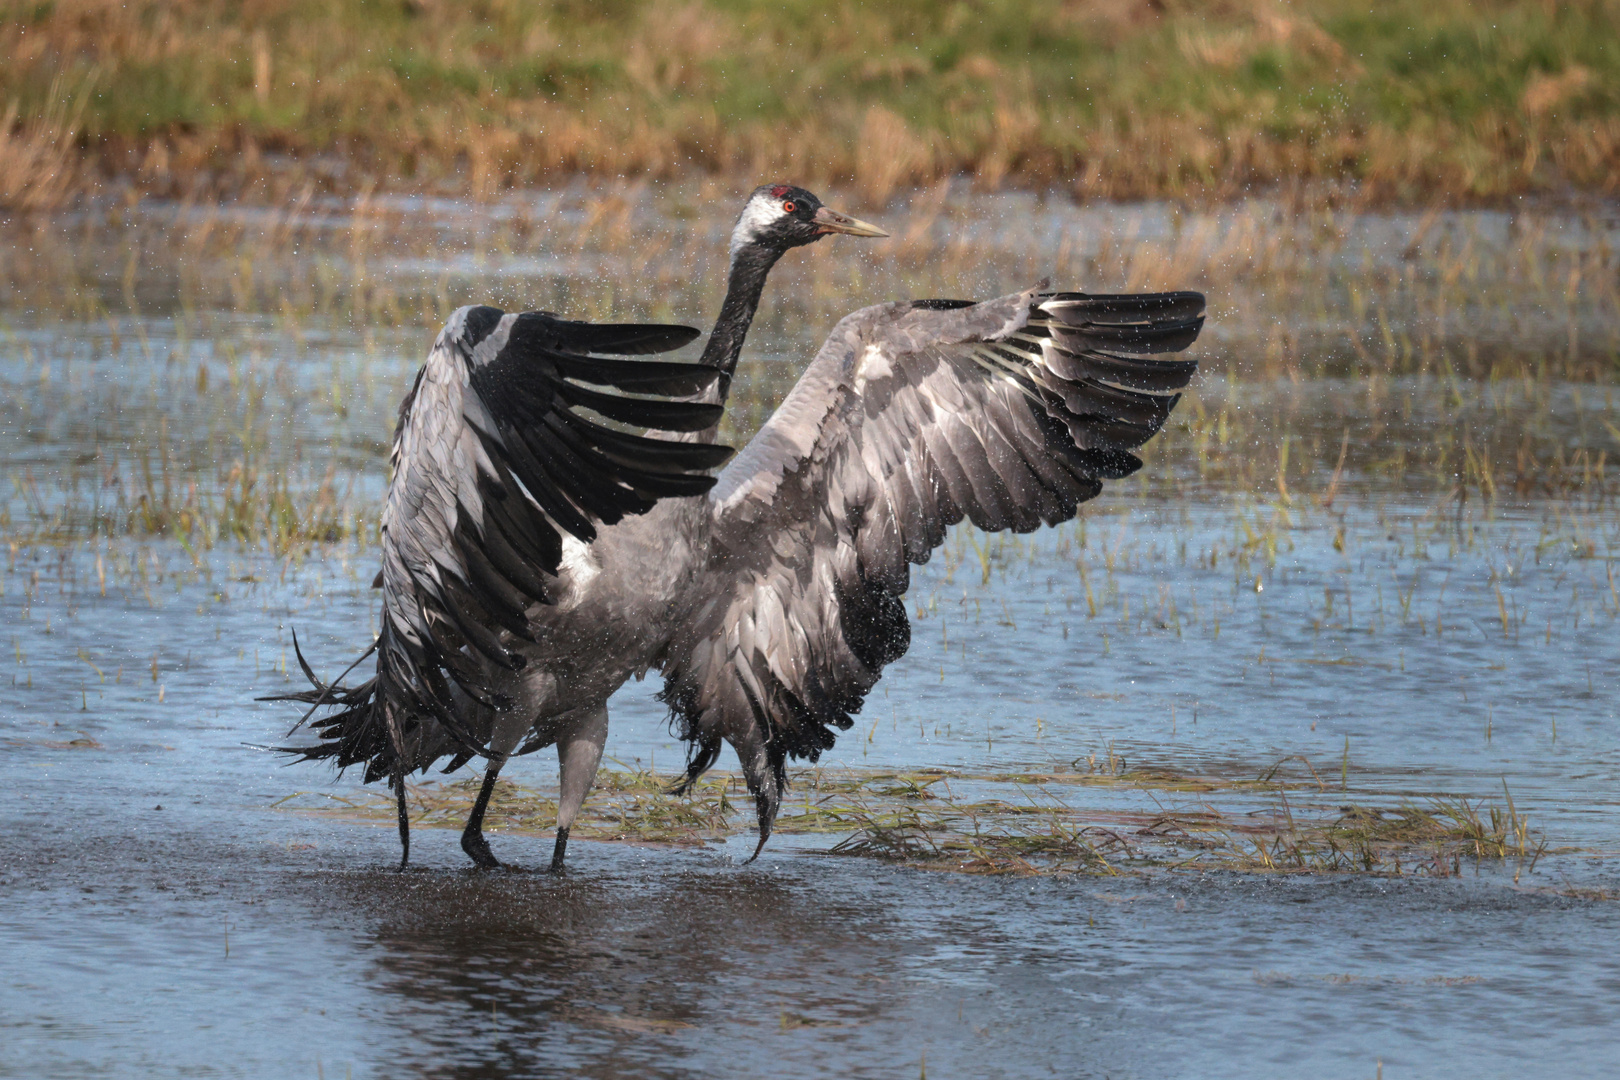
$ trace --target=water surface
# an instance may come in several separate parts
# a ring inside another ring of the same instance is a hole
[[[252,699],[294,683],[290,629],[326,675],[364,648],[376,623],[374,526],[390,417],[442,312],[477,298],[578,314],[706,322],[722,288],[724,216],[701,209],[703,192],[575,189],[490,206],[412,201],[304,212],[164,206],[10,226],[0,374],[7,561],[0,582],[11,684],[1,683],[0,1074],[23,1076],[698,1076],[760,1071],[886,1076],[1414,1075],[1602,1075],[1615,1039],[1617,918],[1616,547],[1613,296],[1569,266],[1612,267],[1615,220],[1600,213],[1288,216],[1275,209],[1076,208],[1057,200],[921,195],[883,219],[924,224],[889,250],[825,245],[772,280],[730,434],[745,439],[852,296],[984,295],[1056,270],[1122,288],[1186,283],[1213,297],[1203,372],[1138,478],[1112,486],[1076,523],[1018,538],[958,531],[913,580],[914,643],[822,765],[834,770],[944,768],[963,791],[1012,771],[1080,768],[1108,755],[1139,767],[1246,781],[1278,767],[1302,816],[1444,796],[1517,807],[1549,849],[1537,859],[1463,863],[1461,877],[1235,873],[1190,867],[1114,876],[982,877],[825,854],[837,837],[779,837],[748,867],[749,838],[696,850],[576,842],[570,876],[471,874],[450,831],[418,831],[412,872],[396,875],[391,829],[273,806],[298,790],[354,796],[357,783],[249,748],[282,740],[292,714]],[[648,681],[616,696],[608,754],[624,766],[671,771],[682,757]],[[1148,809],[1261,812],[1266,792],[1191,793],[1101,785],[1072,793],[1100,815]],[[544,863],[549,837],[503,834],[493,844],[520,866]],[[1294,237],[1332,231],[1313,251],[1265,254],[1264,223]],[[524,785],[548,786],[555,761],[542,753],[510,767]]]

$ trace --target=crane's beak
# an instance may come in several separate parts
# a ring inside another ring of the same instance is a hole
[[[838,233],[861,237],[886,237],[890,235],[884,230],[871,224],[822,206],[816,212],[812,220],[818,225],[820,233]]]

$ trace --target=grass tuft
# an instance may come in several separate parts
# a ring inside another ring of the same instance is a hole
[[[1512,860],[1531,870],[1548,847],[1516,811],[1439,795],[1390,807],[1291,805],[1287,792],[1318,785],[1187,776],[1169,769],[1140,769],[1118,774],[1067,771],[1041,775],[867,772],[811,769],[798,773],[776,823],[777,834],[838,837],[825,850],[834,855],[868,857],[972,874],[1122,874],[1195,868],[1257,873],[1351,873],[1452,876],[1471,865]],[[604,770],[571,832],[575,838],[678,847],[704,846],[753,831],[752,803],[738,776],[711,772],[684,797],[668,794],[675,777],[636,770]],[[485,826],[495,832],[546,834],[555,826],[556,797],[501,779],[491,797]],[[482,782],[472,777],[449,784],[426,782],[408,788],[413,826],[461,829]],[[1221,810],[1206,799],[1196,808],[1130,812],[1095,804],[1099,787],[1115,792],[1114,802],[1135,793],[1204,793],[1239,800]],[[359,800],[286,797],[277,806],[380,822],[390,821],[394,806],[388,795],[368,793]]]

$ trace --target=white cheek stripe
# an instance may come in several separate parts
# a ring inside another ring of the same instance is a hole
[[[765,195],[753,197],[745,206],[738,220],[730,241],[730,252],[734,257],[739,249],[753,240],[765,229],[785,215],[777,201]]]

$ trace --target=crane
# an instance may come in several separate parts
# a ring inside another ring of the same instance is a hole
[[[613,590],[629,589],[640,602],[678,589],[681,578],[657,572],[661,560],[629,550],[645,532],[623,527],[665,498],[692,502],[716,483],[710,471],[732,455],[714,442],[726,392],[770,271],[784,254],[833,234],[885,237],[884,230],[833,210],[804,188],[774,183],[751,192],[732,233],[727,293],[702,355],[696,365],[621,359],[677,349],[699,335],[692,328],[660,325],[592,325],[541,312],[507,313],[486,305],[460,308],[447,321],[401,405],[390,457],[393,471],[382,518],[382,617],[377,641],[348,670],[376,653],[376,675],[355,687],[320,681],[294,645],[312,690],[270,697],[311,706],[295,729],[324,707],[334,708],[313,724],[322,739],[313,746],[286,748],[303,760],[333,760],[340,768],[363,763],[366,782],[386,779],[395,792],[403,867],[410,861],[405,776],[448,758],[447,773],[480,756],[486,761],[484,782],[461,839],[464,850],[479,866],[496,867],[481,825],[500,768],[511,755],[557,745],[563,786],[554,866],[561,867],[569,828],[594,778],[606,735],[606,700],[629,676],[646,672],[658,644],[633,604],[614,600]],[[629,574],[602,574],[608,549],[634,562]],[[654,431],[650,438],[597,422],[589,414]]]
[[[452,473],[462,490],[484,483],[473,453],[447,472],[451,442],[484,439],[485,420],[462,397],[460,419],[423,418],[411,397],[403,408],[385,522],[384,609],[377,678],[354,688],[320,682],[298,654],[313,688],[283,697],[336,708],[315,722],[322,742],[293,752],[346,765],[366,762],[366,780],[388,778],[396,790],[404,865],[409,854],[404,775],[450,756],[450,769],[482,756],[485,776],[461,841],[478,866],[498,867],[481,829],[497,773],[511,756],[557,745],[561,786],[552,869],[563,868],[569,830],[593,782],[607,734],[607,698],[629,678],[658,668],[675,729],[689,748],[683,790],[733,747],[755,803],[760,854],[786,790],[788,759],[817,759],[849,725],[886,665],[905,654],[911,633],[903,599],[911,565],[926,561],[955,523],[1022,532],[1071,519],[1081,504],[1142,465],[1133,453],[1160,429],[1196,370],[1196,360],[1158,358],[1190,347],[1204,324],[1204,297],[1194,291],[1111,296],[1051,290],[1046,283],[983,302],[938,298],[878,304],[842,318],[771,418],[715,478],[707,472],[732,456],[715,442],[718,421],[767,273],[784,252],[832,233],[879,237],[881,229],[829,210],[804,188],[771,184],[752,192],[733,231],[727,297],[697,365],[573,358],[551,378],[558,388],[582,379],[667,399],[580,399],[578,388],[528,394],[520,421],[549,431],[572,430],[571,404],[652,429],[646,436],[614,432],[586,449],[565,438],[534,446],[525,468],[567,480],[551,503],[516,475],[533,499],[523,504],[543,542],[523,548],[485,498],[482,518],[462,501],[448,530],[442,480]],[[436,369],[464,370],[478,400],[479,355],[493,360],[514,347],[488,344],[501,327],[527,319],[475,307],[453,315],[414,390]],[[646,351],[677,347],[683,327],[578,329],[581,347]],[[432,643],[419,651],[399,647],[394,622]],[[486,588],[499,595],[451,610],[461,593]],[[421,470],[440,501],[413,497]],[[437,615],[435,587],[453,600]]]

